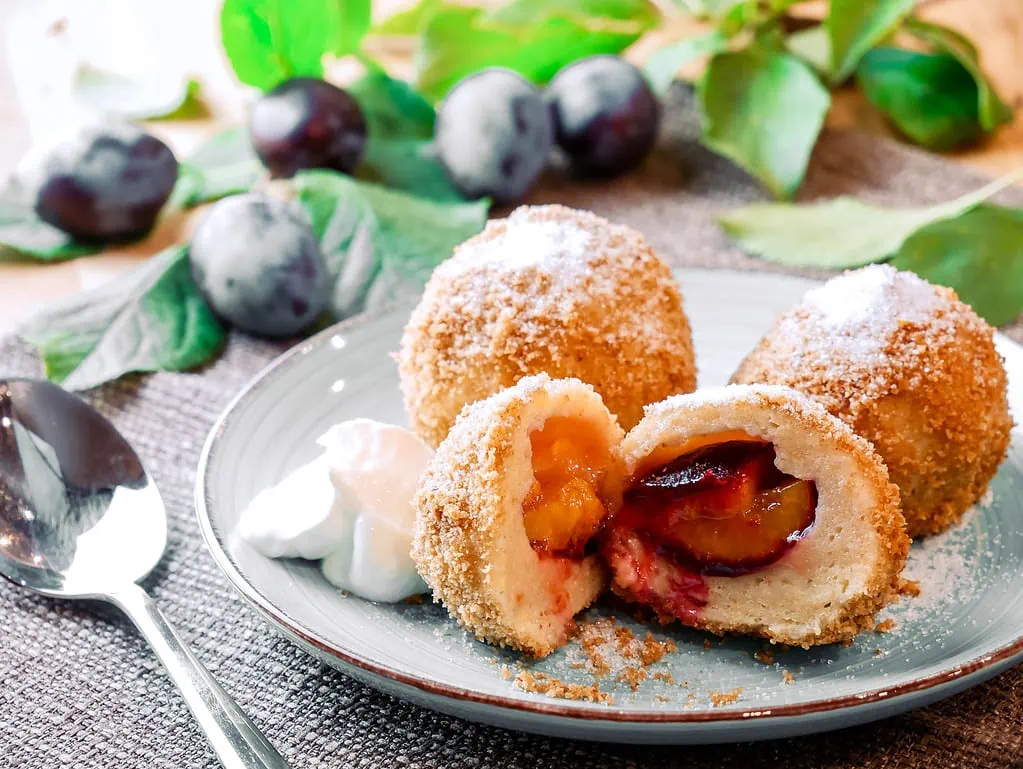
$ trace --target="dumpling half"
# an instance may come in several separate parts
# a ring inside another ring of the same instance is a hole
[[[542,374],[521,379],[516,385],[464,409],[421,480],[416,498],[417,520],[412,556],[421,575],[454,618],[483,641],[522,650],[535,656],[544,656],[568,641],[575,615],[593,602],[607,584],[606,571],[597,554],[596,535],[619,504],[622,474],[619,447],[624,433],[592,387],[574,379],[553,380]]]
[[[885,467],[870,445],[818,405],[790,388],[757,385],[724,387],[669,398],[646,408],[645,417],[628,433],[622,447],[626,476],[623,505],[602,534],[602,552],[612,569],[612,589],[622,597],[652,607],[663,620],[674,619],[712,632],[760,635],[776,642],[806,647],[846,640],[873,626],[875,612],[894,599],[909,545],[896,487],[889,482]]]

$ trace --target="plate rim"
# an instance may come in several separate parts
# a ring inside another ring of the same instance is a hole
[[[235,590],[267,620],[309,645],[346,666],[435,697],[543,716],[552,716],[584,721],[605,721],[626,724],[685,724],[765,721],[839,710],[875,703],[895,701],[916,693],[967,679],[1023,655],[1023,627],[1015,640],[977,658],[933,674],[894,685],[860,693],[765,708],[698,711],[634,711],[610,707],[605,710],[582,707],[578,704],[537,701],[484,693],[422,678],[357,655],[307,629],[262,594],[237,568],[213,527],[209,506],[210,499],[206,480],[221,437],[231,424],[233,413],[240,404],[266,386],[272,377],[295,359],[310,353],[340,332],[365,325],[405,307],[408,302],[396,302],[343,320],[317,333],[278,356],[253,376],[222,410],[208,433],[199,458],[194,491],[194,503],[201,534],[213,560]],[[747,276],[758,273],[766,276],[795,279],[820,284],[822,280],[805,276],[750,270],[681,267],[672,269],[675,273],[729,273]],[[995,342],[1015,348],[1023,358],[1023,346],[996,330]]]

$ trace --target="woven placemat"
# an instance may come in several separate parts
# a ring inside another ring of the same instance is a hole
[[[688,748],[612,746],[536,737],[477,725],[433,713],[375,692],[318,662],[278,636],[234,593],[205,550],[194,516],[192,492],[199,451],[214,418],[249,378],[281,351],[280,347],[234,336],[220,361],[198,373],[133,377],[94,392],[91,397],[137,447],[163,493],[170,520],[169,550],[147,584],[164,611],[203,661],[297,769],[421,767],[452,769],[521,769],[698,767],[875,768],[1023,767],[1023,667],[935,706],[875,724],[814,737],[745,745]],[[210,769],[218,765],[188,711],[144,643],[128,623],[102,607],[43,600],[0,580],[0,767],[24,769]],[[713,219],[714,211],[762,196],[746,176],[696,144],[693,114],[684,108],[688,95],[679,88],[661,148],[640,174],[608,183],[587,185],[553,177],[529,202],[558,202],[591,209],[644,231],[663,257],[675,265],[772,269],[741,254],[722,236]],[[807,198],[849,193],[880,202],[904,205],[940,201],[980,186],[984,178],[940,159],[859,134],[828,133],[819,144],[803,194]],[[29,352],[11,339],[0,343],[0,375],[37,374],[38,366]],[[1000,199],[1023,204],[1023,194],[1012,189]],[[1008,333],[1023,341],[1023,326],[1015,324]]]

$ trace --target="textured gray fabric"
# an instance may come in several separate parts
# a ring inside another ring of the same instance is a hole
[[[224,357],[201,372],[134,377],[94,392],[93,399],[137,447],[163,492],[170,518],[170,549],[146,585],[196,653],[297,769],[320,767],[410,767],[466,769],[552,769],[566,767],[761,767],[1023,767],[1023,669],[1012,670],[989,683],[930,708],[872,725],[815,737],[749,745],[696,748],[644,748],[590,744],[528,736],[459,721],[381,695],[320,664],[274,634],[230,588],[206,552],[193,516],[192,491],[199,450],[215,417],[236,391],[282,348],[234,336]],[[0,580],[0,768],[195,769],[218,766],[195,724],[147,647],[125,620],[102,608],[39,599]],[[678,265],[768,268],[739,254],[714,225],[713,212],[760,195],[744,174],[696,145],[692,115],[674,108],[662,148],[641,173],[612,183],[586,184],[553,177],[529,202],[559,202],[592,209],[644,231],[665,258]],[[827,134],[820,143],[803,196],[808,198],[846,193],[902,205],[942,200],[978,186],[983,178],[942,160],[858,134]],[[27,350],[9,339],[0,344],[0,375],[35,374],[39,368]],[[1023,193],[1005,192],[1004,201],[1023,202]],[[1009,333],[1023,340],[1019,323]]]

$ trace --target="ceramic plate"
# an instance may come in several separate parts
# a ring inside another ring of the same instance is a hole
[[[896,622],[891,633],[862,633],[853,645],[773,652],[772,662],[763,641],[713,638],[689,629],[653,629],[656,638],[675,640],[679,649],[647,669],[648,677],[634,690],[611,674],[599,680],[579,664],[584,658],[578,642],[535,664],[475,641],[435,605],[379,605],[342,595],[324,580],[313,562],[266,560],[232,535],[241,511],[255,495],[319,453],[314,440],[332,424],[355,416],[405,424],[395,365],[388,354],[397,349],[407,308],[336,326],[295,347],[264,371],[230,406],[209,435],[199,470],[196,500],[201,526],[213,555],[230,580],[276,630],[321,659],[369,685],[424,706],[475,721],[546,734],[617,742],[702,743],[772,738],[838,728],[877,719],[929,703],[987,679],[1020,659],[1023,647],[1023,431],[1015,430],[1009,457],[992,485],[993,497],[969,513],[957,528],[913,547],[906,575],[921,582],[921,596],[905,599],[882,615]],[[739,361],[771,324],[776,314],[799,300],[813,282],[777,275],[688,269],[678,273],[695,336],[700,385],[725,383]],[[612,705],[557,699],[520,690],[509,678],[523,667],[588,687],[596,682],[615,699]],[[1009,369],[1012,408],[1018,422],[1023,411],[1023,348],[998,338]],[[618,621],[643,636],[650,629],[618,611]]]

